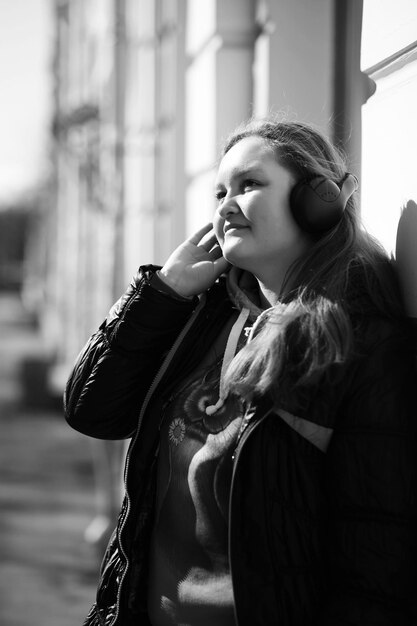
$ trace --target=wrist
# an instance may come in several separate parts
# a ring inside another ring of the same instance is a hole
[[[177,286],[166,274],[163,269],[156,271],[155,277],[164,288],[167,293],[171,293],[176,296],[187,299],[191,299],[195,296],[192,294],[185,294],[180,291]]]

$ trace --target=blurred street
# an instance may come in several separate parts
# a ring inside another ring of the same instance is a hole
[[[81,624],[94,598],[98,568],[98,557],[93,547],[85,542],[83,536],[86,527],[95,514],[90,441],[72,430],[66,425],[60,406],[37,397],[32,406],[24,387],[30,383],[30,369],[25,374],[25,364],[30,363],[35,376],[31,393],[35,399],[40,382],[36,377],[36,360],[42,357],[39,335],[17,296],[0,293],[0,418],[1,422],[0,461],[0,626],[76,626]]]

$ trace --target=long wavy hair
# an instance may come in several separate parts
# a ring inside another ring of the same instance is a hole
[[[352,194],[341,219],[335,227],[312,238],[311,248],[290,267],[285,280],[285,295],[280,302],[261,316],[252,340],[235,356],[226,374],[225,389],[249,399],[255,395],[261,395],[268,391],[281,399],[298,387],[314,384],[336,364],[344,363],[352,356],[354,319],[366,312],[386,317],[397,318],[403,314],[399,289],[392,264],[382,246],[364,230],[361,224],[356,194]],[[274,151],[277,161],[292,172],[297,180],[323,175],[338,183],[347,173],[346,158],[323,134],[313,127],[303,123],[268,119],[259,121],[251,120],[236,130],[225,143],[223,155],[244,138],[252,136],[261,137]]]

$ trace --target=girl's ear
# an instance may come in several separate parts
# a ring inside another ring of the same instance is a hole
[[[413,200],[409,200],[403,209],[398,224],[396,240],[396,250],[395,254],[397,270],[403,297],[408,317],[417,318],[417,204]]]

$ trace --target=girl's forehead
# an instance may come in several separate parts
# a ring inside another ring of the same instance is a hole
[[[232,148],[222,157],[225,158],[229,155],[235,158],[244,157],[251,154],[269,156],[273,155],[273,150],[267,140],[262,137],[255,135],[252,136],[244,137],[234,144]]]
[[[277,165],[277,161],[273,150],[266,140],[258,136],[250,136],[242,139],[233,146],[223,157],[220,162],[217,174],[217,179],[227,178],[238,175],[242,172],[248,172],[255,169],[261,169],[272,163]]]

